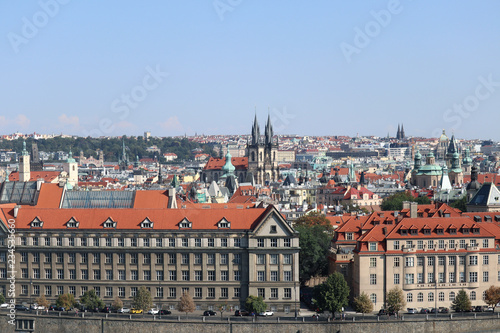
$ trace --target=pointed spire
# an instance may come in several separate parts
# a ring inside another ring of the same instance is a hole
[[[398,122],[398,127],[397,131],[396,138],[397,139],[399,140],[401,135],[400,128],[400,126]]]
[[[403,124],[401,124],[401,129],[400,133],[401,139],[405,139],[405,135],[404,128]]]
[[[24,156],[28,156],[28,153],[26,149],[26,142],[24,139],[23,143],[23,147],[22,154]]]
[[[265,128],[265,143],[268,144],[272,144],[273,135],[274,135],[273,131],[270,117],[270,113],[268,113],[268,117]]]
[[[260,139],[260,129],[258,124],[257,117],[256,113],[255,112],[254,124],[253,122],[252,131],[252,142],[251,140],[252,145],[256,145],[259,143]]]

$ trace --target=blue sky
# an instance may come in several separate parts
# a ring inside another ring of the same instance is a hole
[[[43,0],[39,1],[0,1],[0,92],[0,133],[29,132],[86,135],[140,135],[147,130],[156,136],[207,134],[249,134],[255,110],[263,128],[269,111],[276,133],[312,135],[395,135],[398,123],[403,123],[407,135],[432,137],[444,129],[460,138],[500,139],[498,128],[500,105],[500,41],[500,1],[326,1],[193,0],[165,1],[95,1]]]

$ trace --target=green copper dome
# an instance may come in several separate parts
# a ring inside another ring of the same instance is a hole
[[[222,167],[222,171],[224,175],[229,175],[234,174],[235,168],[231,161],[232,156],[231,155],[228,150],[227,154],[226,155],[226,162],[224,166]]]

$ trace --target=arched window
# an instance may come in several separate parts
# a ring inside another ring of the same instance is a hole
[[[449,293],[449,301],[452,301],[452,303],[455,299],[455,294],[453,291]]]
[[[428,302],[433,302],[434,300],[434,294],[433,292],[429,292],[428,295]]]
[[[423,293],[421,292],[420,291],[417,295],[417,302],[423,302]]]
[[[413,295],[412,293],[408,293],[407,296],[407,303],[413,302]]]
[[[255,161],[255,152],[252,151],[251,155],[252,161]]]
[[[376,304],[377,300],[377,295],[374,293],[373,292],[370,296],[370,299],[372,303]]]

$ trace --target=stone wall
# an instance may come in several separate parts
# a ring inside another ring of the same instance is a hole
[[[155,321],[144,319],[135,319],[131,320],[123,319],[88,318],[60,317],[50,317],[19,315],[17,319],[35,319],[35,332],[74,333],[80,332],[91,333],[155,332],[162,333],[172,332],[181,333],[193,333],[197,332],[216,333],[276,333],[280,332],[289,333],[335,333],[339,332],[346,333],[373,332],[416,333],[424,333],[475,332],[500,330],[500,319],[496,318],[466,319],[427,321],[422,320],[383,322],[344,322],[294,323],[273,321],[256,323],[226,322],[222,323],[212,322],[196,322],[192,321],[178,322]],[[0,332],[15,332],[14,326],[8,324],[8,318],[4,314],[0,318]]]

